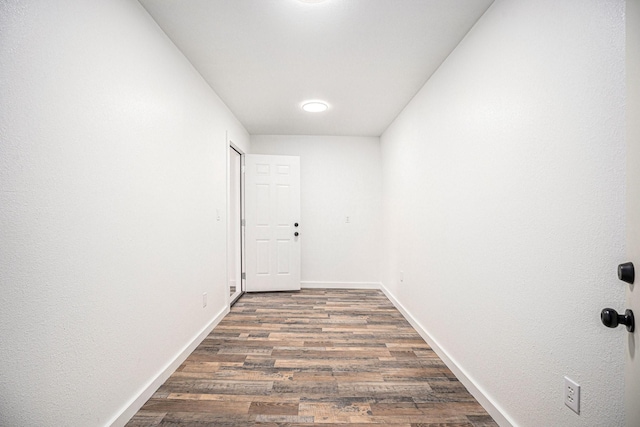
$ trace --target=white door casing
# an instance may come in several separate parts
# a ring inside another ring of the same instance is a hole
[[[627,92],[626,123],[627,168],[626,219],[627,261],[635,263],[636,272],[640,267],[640,0],[626,0],[626,74]],[[627,334],[625,341],[625,418],[627,427],[635,427],[640,426],[640,336],[636,325],[635,331]],[[640,318],[640,294],[638,273],[636,273],[635,285],[627,285],[627,300],[626,309],[631,309],[635,314],[637,324]]]
[[[245,158],[245,213],[246,225],[245,229],[246,249],[246,292],[254,292],[296,290],[300,290],[300,235],[296,236],[295,232],[301,234],[300,219],[300,157],[247,154]]]
[[[242,213],[242,192],[241,165],[242,155],[231,144],[228,149],[229,162],[228,167],[228,213],[227,217],[228,225],[228,285],[230,289],[230,305],[239,297],[242,292],[242,250],[243,252],[241,223]]]

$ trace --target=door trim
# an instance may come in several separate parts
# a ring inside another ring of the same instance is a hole
[[[228,307],[233,306],[242,296],[246,292],[245,273],[245,253],[244,230],[244,209],[245,205],[244,196],[244,164],[245,154],[243,150],[235,144],[227,136],[227,216],[227,296],[229,299]],[[240,205],[238,223],[241,227],[240,236],[240,283],[239,281],[240,290],[232,298],[229,294],[229,280],[232,273],[229,269],[229,257],[234,256],[229,249],[229,241],[232,237],[229,232],[229,221],[231,221],[231,196],[230,185],[232,177],[229,166],[230,162],[231,150],[234,150],[240,157],[239,185],[240,191]]]

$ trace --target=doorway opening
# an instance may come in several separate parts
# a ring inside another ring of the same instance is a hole
[[[228,226],[228,287],[230,298],[230,306],[234,304],[240,297],[243,293],[245,288],[244,279],[244,230],[242,221],[244,217],[243,184],[242,172],[243,154],[240,150],[236,148],[230,142],[228,161],[229,196],[228,201],[229,205]]]

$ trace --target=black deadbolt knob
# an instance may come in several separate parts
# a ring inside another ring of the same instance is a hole
[[[604,308],[601,313],[601,320],[604,325],[610,328],[615,328],[621,324],[625,325],[629,332],[633,332],[635,328],[635,323],[633,313],[631,310],[626,310],[624,315],[618,314],[616,310],[611,308]]]
[[[618,278],[623,281],[630,284],[634,283],[635,274],[634,270],[634,266],[632,262],[629,262],[618,265]]]
[[[294,222],[294,226],[297,227],[300,225],[296,222],[295,224]]]
[[[299,234],[300,233],[296,232],[295,231],[294,236],[298,237],[296,236],[299,236]]]

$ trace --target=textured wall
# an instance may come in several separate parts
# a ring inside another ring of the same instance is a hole
[[[380,153],[379,138],[370,137],[288,136],[251,136],[252,153],[265,154],[295,155],[301,157],[301,220],[302,254],[301,273],[303,286],[323,284],[343,284],[354,286],[377,284],[379,280],[379,241],[381,198]],[[348,215],[350,222],[345,223]]]
[[[624,1],[497,0],[382,137],[384,228],[382,282],[486,395],[518,426],[622,425],[623,419],[623,330],[608,330],[600,324],[599,311],[606,306],[623,307],[623,293],[615,275],[617,264],[624,260],[625,178],[624,110]],[[582,413],[578,416],[563,405],[563,375],[567,375],[582,385]],[[404,283],[398,283],[400,270],[404,270]]]
[[[240,143],[248,144],[247,133],[137,2],[132,0],[88,1],[28,1],[0,1],[0,347],[0,426],[103,426],[120,413],[226,306],[226,130]],[[202,292],[208,292],[209,306],[202,308]],[[216,222],[216,208],[223,216]]]

